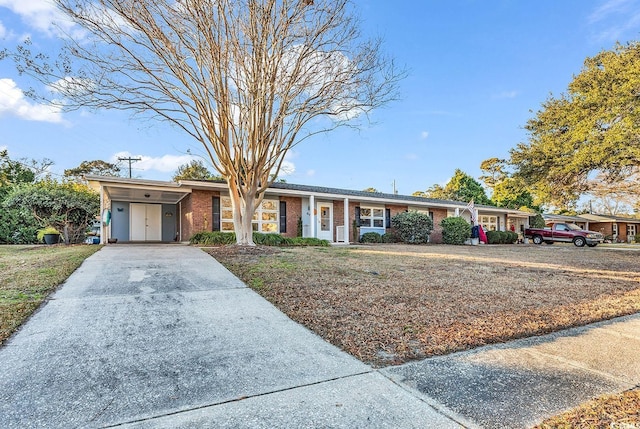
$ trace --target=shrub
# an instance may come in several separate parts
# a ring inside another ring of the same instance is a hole
[[[433,228],[433,223],[430,217],[426,214],[415,211],[409,211],[396,214],[391,220],[393,226],[402,242],[413,244],[428,243],[429,236]]]
[[[221,245],[232,244],[236,242],[236,238],[235,233],[231,232],[222,232],[216,231],[214,232],[199,232],[193,235],[190,239],[190,244],[209,245]]]
[[[311,237],[305,237],[307,238],[299,237],[293,238],[286,238],[286,243],[283,245],[292,246],[310,246],[329,247],[329,241]]]
[[[360,242],[363,243],[381,243],[382,241],[382,237],[379,233],[375,232],[365,232],[360,238]]]
[[[442,235],[444,244],[451,244],[460,245],[465,243],[465,241],[471,237],[471,225],[464,219],[460,217],[450,217],[442,220],[441,225],[443,229]]]
[[[402,240],[395,230],[391,230],[387,233],[383,234],[381,238],[383,243],[397,243],[402,242]]]
[[[487,231],[486,234],[488,243],[486,244],[499,244],[500,242],[500,235],[499,231]]]
[[[510,231],[490,231],[486,232],[488,244],[512,244],[517,241],[518,237],[517,233]]]
[[[253,237],[254,243],[258,245],[269,246],[319,246],[324,247],[329,246],[328,241],[315,238],[306,238],[298,237],[292,238],[284,237],[278,234],[267,233],[267,234],[254,232]],[[236,238],[235,233],[231,232],[199,232],[193,235],[190,239],[190,244],[201,245],[227,245],[236,243]]]

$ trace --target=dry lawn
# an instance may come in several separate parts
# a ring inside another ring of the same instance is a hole
[[[102,247],[100,246],[77,245],[73,246],[55,245],[57,246],[0,246],[0,345],[28,318],[57,286],[64,282],[71,273],[89,256]]]
[[[549,419],[533,429],[628,429],[635,429],[640,428],[640,389],[634,389],[615,395],[607,395],[584,404],[575,409],[563,414]]]
[[[273,249],[259,248],[252,252],[238,252],[231,247],[205,249],[249,285],[292,318],[366,363],[379,367],[533,335],[538,335],[640,311],[640,252],[610,250],[603,248],[577,248],[571,245],[536,246],[532,245],[452,246],[365,245],[345,247]]]

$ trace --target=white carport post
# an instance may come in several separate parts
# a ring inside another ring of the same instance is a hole
[[[100,184],[99,194],[100,198],[100,215],[99,213],[100,219],[100,243],[105,245],[106,241],[106,229],[103,221],[104,205],[104,193],[103,186],[104,185]]]
[[[350,238],[349,221],[349,200],[348,198],[344,198],[343,219],[344,217],[344,228],[343,233],[344,243],[349,244],[350,241],[349,236]]]
[[[314,195],[310,195],[309,199],[310,209],[310,233],[311,237],[316,237],[315,212],[315,200]]]

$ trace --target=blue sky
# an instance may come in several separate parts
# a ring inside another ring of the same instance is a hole
[[[401,98],[372,114],[373,124],[358,131],[343,129],[300,143],[287,157],[292,173],[284,177],[288,182],[362,190],[371,186],[382,192],[391,192],[393,181],[400,193],[407,194],[446,182],[457,167],[477,178],[481,161],[491,157],[508,157],[508,150],[527,138],[523,126],[549,95],[562,93],[587,56],[640,37],[640,0],[424,0],[418,1],[358,0],[364,33],[385,38],[384,51],[409,70],[409,75],[401,84]],[[187,151],[202,153],[199,143],[166,124],[157,122],[140,122],[122,112],[53,112],[28,100],[21,93],[37,83],[17,75],[11,61],[0,61],[0,148],[7,148],[12,158],[51,158],[55,163],[51,173],[59,174],[85,160],[100,159],[113,162],[118,156],[142,157],[144,161],[134,164],[133,177],[168,181],[177,166],[190,160]],[[47,0],[0,0],[0,45],[12,47],[27,34],[44,49],[55,44],[56,31],[50,22],[59,19]]]

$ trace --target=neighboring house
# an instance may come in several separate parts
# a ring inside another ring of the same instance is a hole
[[[266,233],[279,233],[293,238],[298,232],[298,220],[302,222],[302,237],[315,237],[333,242],[352,243],[366,232],[386,233],[391,225],[391,219],[395,214],[413,209],[428,214],[433,220],[434,230],[430,238],[433,243],[442,242],[440,222],[447,217],[461,215],[470,221],[470,213],[466,209],[467,203],[401,195],[348,190],[275,182],[267,190],[261,205],[257,208],[253,223],[254,231]],[[101,194],[101,211],[110,210],[111,220],[108,227],[103,227],[102,242],[109,238],[117,238],[119,242],[156,242],[187,241],[194,233],[202,231],[233,231],[232,212],[227,183],[219,181],[190,181],[170,182],[95,176],[87,176],[88,183]],[[518,230],[527,226],[529,213],[517,210],[477,205],[478,221],[488,230],[505,230],[513,225]]]
[[[629,242],[635,239],[636,234],[640,234],[640,219],[627,217],[597,214],[583,214],[576,216],[567,216],[561,215],[545,214],[543,217],[547,223],[560,222],[568,222],[575,223],[583,229],[602,233],[606,237],[616,242]]]

